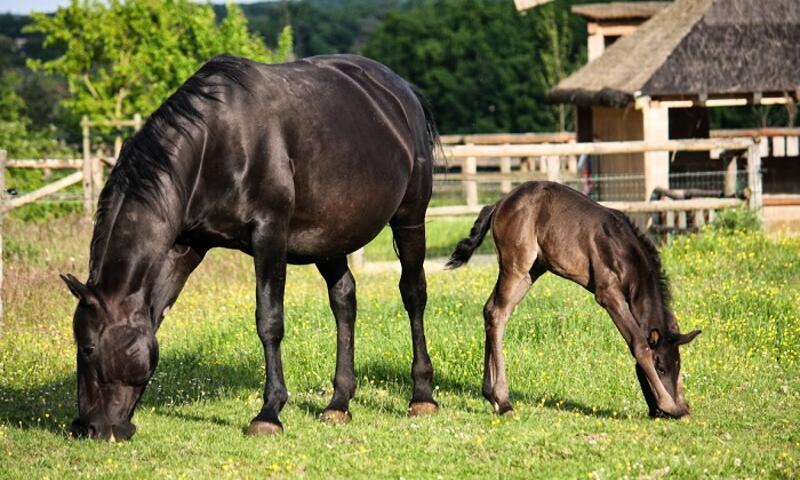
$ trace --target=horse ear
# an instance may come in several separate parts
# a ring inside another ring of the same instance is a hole
[[[678,346],[687,344],[694,340],[694,338],[698,336],[701,332],[701,330],[695,330],[687,334],[678,334],[675,338],[675,345]]]
[[[651,348],[655,348],[658,344],[661,338],[660,330],[656,329],[652,329],[649,334],[648,337],[648,341],[649,345]]]
[[[84,284],[80,282],[77,278],[70,274],[59,274],[60,278],[64,281],[72,294],[82,303],[86,305],[96,305],[97,303],[96,298],[89,288]]]

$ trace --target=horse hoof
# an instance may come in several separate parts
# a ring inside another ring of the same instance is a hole
[[[508,417],[514,417],[515,413],[514,409],[510,406],[504,408],[500,408],[497,412],[499,416]]]
[[[434,414],[439,410],[439,406],[435,403],[429,402],[413,402],[409,407],[408,412],[409,416],[418,416]]]
[[[247,430],[247,435],[275,435],[279,434],[283,432],[283,426],[269,422],[253,420],[250,424]]]
[[[344,424],[348,423],[352,420],[352,416],[349,411],[343,411],[331,409],[326,409],[328,410],[323,411],[320,417],[322,421],[333,424]]]

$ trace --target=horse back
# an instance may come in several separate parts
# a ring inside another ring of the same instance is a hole
[[[593,292],[598,284],[622,281],[627,275],[626,271],[632,263],[630,257],[641,257],[636,253],[641,249],[638,239],[629,222],[621,218],[622,213],[598,204],[583,194],[563,185],[552,182],[528,182],[515,189],[498,205],[492,227],[494,237],[502,263],[514,258],[533,258],[539,266],[558,275],[576,282]]]
[[[396,212],[410,190],[430,179],[431,149],[424,110],[409,84],[382,65],[364,58],[349,55],[316,57],[286,64],[268,65],[237,58],[242,70],[238,82],[220,82],[222,101],[206,112],[210,140],[204,145],[204,159],[193,199],[196,206],[191,216],[203,219],[203,226],[216,231],[247,232],[247,223],[264,216],[286,214],[289,218],[289,253],[291,257],[312,259],[343,254],[358,248],[373,238]],[[247,239],[226,239],[224,244],[247,250]]]

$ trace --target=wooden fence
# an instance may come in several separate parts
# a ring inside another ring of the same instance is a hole
[[[659,142],[636,141],[546,144],[525,144],[479,145],[471,144],[443,146],[445,159],[439,159],[439,164],[458,165],[461,169],[460,173],[437,174],[437,179],[462,181],[465,200],[465,205],[429,208],[428,213],[430,217],[475,214],[482,208],[478,203],[478,183],[501,183],[501,191],[510,191],[511,183],[532,180],[562,181],[561,158],[583,155],[599,155],[654,152],[699,151],[745,151],[747,156],[748,200],[751,207],[758,209],[762,206],[761,165],[761,143],[748,138],[713,138],[705,139],[671,140]],[[735,199],[712,199],[701,204],[698,200],[674,201],[664,201],[663,207],[659,202],[605,202],[610,206],[629,213],[666,212],[680,212],[679,207],[691,212],[713,209],[709,205],[719,205],[715,209],[727,208],[742,202]],[[537,159],[541,171],[523,169],[512,171],[512,164],[523,159]],[[480,159],[493,159],[500,168],[500,172],[479,172],[477,168]],[[735,161],[731,161],[725,176],[734,178],[737,173]],[[726,178],[726,184],[732,183],[731,178]]]

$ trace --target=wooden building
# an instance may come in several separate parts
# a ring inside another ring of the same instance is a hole
[[[616,2],[597,4],[576,5],[571,8],[572,13],[582,17],[587,21],[587,56],[589,63],[602,55],[606,48],[622,37],[631,34],[644,22],[668,6],[669,2],[659,1],[657,2]]]
[[[637,28],[621,33],[621,38],[607,46],[601,55],[561,82],[550,92],[549,97],[553,102],[574,104],[577,108],[577,141],[658,140],[709,137],[709,108],[753,104],[777,104],[796,103],[800,94],[800,0],[677,0],[664,6],[651,6],[657,12]],[[637,174],[645,177],[636,194],[647,200],[655,187],[669,187],[669,171],[697,171],[720,170],[721,164],[709,160],[708,155],[687,155],[671,157],[667,152],[608,156],[598,162],[597,174]],[[603,10],[623,12],[628,7],[600,5],[575,7],[573,11],[596,23],[602,33],[600,22]]]

